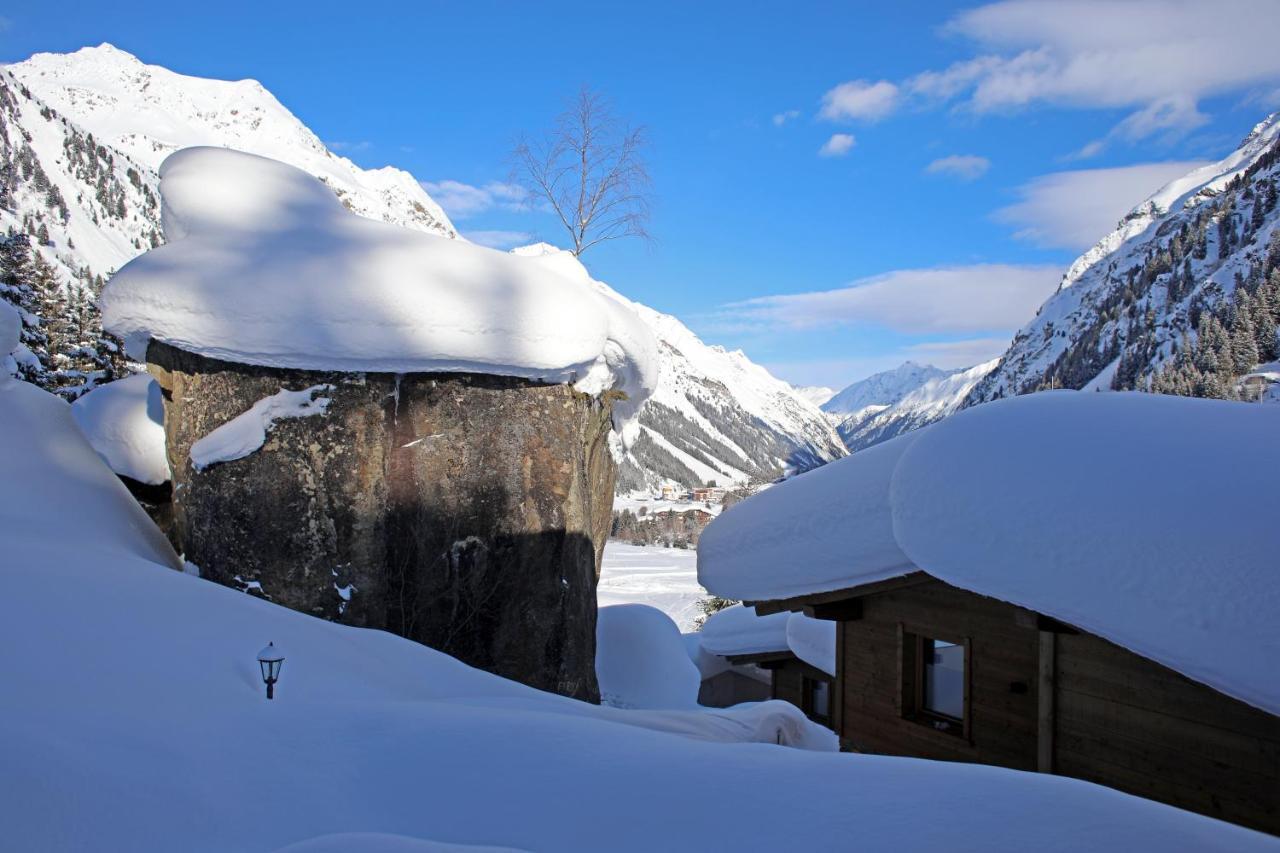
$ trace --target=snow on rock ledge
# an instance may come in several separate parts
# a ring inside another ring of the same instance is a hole
[[[251,408],[215,429],[192,445],[189,455],[195,470],[201,471],[214,464],[244,458],[262,447],[268,434],[278,419],[306,417],[324,414],[330,402],[329,398],[317,395],[333,389],[333,385],[316,385],[299,391],[284,390],[258,401]]]
[[[170,480],[165,445],[163,402],[159,385],[147,374],[137,374],[100,386],[77,399],[72,405],[72,414],[90,444],[115,473],[147,485],[160,485]]]
[[[160,168],[166,244],[129,262],[115,275],[102,297],[103,325],[125,340],[130,355],[141,360],[152,338],[205,357],[258,366],[353,372],[473,372],[576,385],[594,395],[615,388],[629,397],[615,409],[620,421],[632,416],[657,383],[656,342],[638,315],[589,281],[544,263],[371,220],[349,213],[324,184],[302,171],[276,161],[228,149],[196,147],[169,156]]]

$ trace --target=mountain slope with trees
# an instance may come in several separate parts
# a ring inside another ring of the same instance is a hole
[[[1280,357],[1275,330],[1280,319],[1280,221],[1277,182],[1280,178],[1280,113],[1263,120],[1230,156],[1170,183],[1134,209],[1117,228],[1071,266],[1058,290],[1016,337],[998,365],[967,397],[965,405],[1051,388],[1134,390],[1223,399],[1249,398],[1258,394],[1239,380],[1258,365]]]

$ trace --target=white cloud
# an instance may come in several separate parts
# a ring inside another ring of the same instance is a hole
[[[829,90],[823,97],[823,104],[819,114],[821,118],[834,121],[855,120],[875,121],[892,113],[899,103],[899,88],[887,79],[875,82],[864,80],[855,80],[842,83]]]
[[[1134,110],[1116,129],[1117,135],[1137,140],[1162,131],[1186,131],[1206,121],[1197,104],[1203,97],[1271,84],[1280,79],[1280,52],[1274,49],[1275,33],[1280,31],[1280,3],[1270,0],[1003,0],[960,13],[946,29],[974,41],[983,53],[939,71],[926,71],[903,84],[910,93],[933,101],[962,98],[964,106],[979,113],[1015,109],[1041,102],[1079,108],[1130,108]]]
[[[366,150],[372,147],[371,141],[353,141],[331,140],[324,143],[331,151],[352,153]]]
[[[819,156],[826,157],[838,157],[846,155],[854,147],[856,140],[852,134],[838,133],[832,135],[819,150]]]
[[[1112,230],[1126,213],[1169,181],[1205,164],[1197,161],[1172,161],[1113,168],[1064,171],[1038,177],[1018,188],[1020,200],[997,211],[993,218],[1020,229],[1014,235],[1043,247],[1056,247],[1084,251]]]
[[[533,243],[533,235],[527,232],[506,230],[475,230],[462,232],[462,236],[476,244],[497,249],[508,249]]]
[[[422,188],[454,219],[464,219],[494,209],[518,210],[524,206],[526,194],[518,185],[492,181],[482,186],[477,186],[451,180],[444,180],[439,182],[421,181]]]
[[[800,111],[795,109],[790,109],[772,116],[772,122],[774,126],[780,127],[796,119],[800,116]]]
[[[855,281],[846,287],[827,291],[767,296],[726,305],[721,318],[760,330],[800,330],[843,325],[874,324],[902,333],[956,334],[1018,328],[1027,321],[1056,287],[1062,274],[1059,266],[1023,266],[999,264],[981,264],[965,266],[900,270]]]
[[[975,155],[951,155],[933,160],[924,170],[930,174],[948,175],[966,181],[974,180],[987,172],[990,166],[990,160],[984,157]]]
[[[1003,354],[1009,346],[1011,337],[982,337],[958,340],[921,342],[905,348],[902,352],[904,359],[930,364],[945,369],[975,366]]]

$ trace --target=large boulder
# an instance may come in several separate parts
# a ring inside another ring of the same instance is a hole
[[[388,630],[447,652],[474,666],[547,690],[595,701],[595,584],[610,523],[615,464],[608,448],[613,394],[589,395],[566,385],[475,373],[350,373],[277,369],[214,360],[152,340],[146,358],[164,393],[167,459],[173,475],[176,539],[204,577],[330,620]],[[305,416],[261,421],[260,441],[219,457],[192,450],[194,444],[275,394],[321,387]]]

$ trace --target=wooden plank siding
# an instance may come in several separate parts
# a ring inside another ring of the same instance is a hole
[[[835,727],[844,747],[857,751],[992,764],[1022,770],[1050,770],[1280,835],[1280,717],[1263,712],[1093,635],[1039,617],[1013,605],[929,580],[865,595],[856,589],[847,592],[861,601],[860,618],[838,622]],[[903,640],[923,636],[967,644],[967,703],[964,735],[940,731],[904,715],[904,669],[913,653]]]
[[[838,731],[846,747],[861,751],[993,764],[1034,771],[1037,759],[1037,676],[1039,641],[1037,632],[1016,626],[1009,605],[931,581],[863,597],[862,618],[841,624],[838,654],[842,684]],[[903,716],[900,635],[902,631],[948,640],[964,638],[969,644],[967,737],[943,732]]]
[[[1055,768],[1059,773],[1079,777],[1212,816],[1280,834],[1280,719],[1229,697],[1091,634],[1058,636]]]

